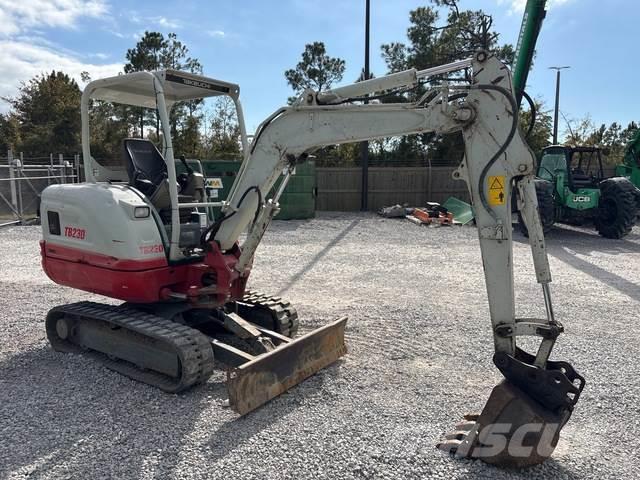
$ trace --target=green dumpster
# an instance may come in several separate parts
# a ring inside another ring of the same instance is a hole
[[[292,176],[280,200],[281,212],[274,218],[282,220],[314,218],[315,214],[316,182],[315,163],[307,162],[296,167],[296,174]],[[202,164],[207,183],[210,190],[211,201],[221,201],[226,200],[242,163],[235,161],[211,161],[203,160]],[[281,182],[280,178],[271,193],[275,192]],[[218,217],[220,209],[216,208],[213,213]]]
[[[291,177],[288,184],[279,201],[281,209],[279,214],[275,218],[281,220],[302,219],[306,219],[315,217],[316,186],[316,177],[315,162],[309,161],[296,166],[296,174]],[[278,188],[281,180],[278,180],[273,191]]]

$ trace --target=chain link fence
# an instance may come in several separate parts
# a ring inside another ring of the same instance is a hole
[[[37,216],[39,209],[41,192],[49,185],[67,183],[77,183],[80,177],[81,169],[80,155],[51,154],[47,156],[35,157],[26,157],[21,153],[15,153],[9,150],[4,157],[0,157],[0,226],[29,223]]]

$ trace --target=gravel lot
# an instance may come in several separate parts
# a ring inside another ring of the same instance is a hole
[[[520,472],[499,470],[479,462],[455,460],[435,449],[433,444],[467,412],[480,410],[500,376],[491,361],[493,348],[479,249],[474,227],[425,228],[403,221],[382,219],[370,214],[323,214],[311,221],[275,222],[260,248],[250,287],[290,298],[299,310],[303,330],[314,328],[345,313],[350,317],[347,331],[349,354],[341,361],[242,419],[225,406],[224,374],[218,371],[207,384],[180,395],[169,395],[115,374],[89,359],[52,352],[45,339],[43,323],[47,310],[56,305],[86,299],[105,299],[55,285],[42,273],[39,261],[39,226],[0,229],[0,478],[177,478],[272,479],[397,478],[474,478],[640,479],[640,350],[636,328],[640,315],[640,228],[621,241],[603,240],[590,231],[559,227],[548,236],[556,312],[567,328],[553,356],[571,361],[587,379],[588,385],[552,459],[541,466]],[[514,258],[519,316],[545,315],[540,289],[535,282],[527,243],[516,235]]]

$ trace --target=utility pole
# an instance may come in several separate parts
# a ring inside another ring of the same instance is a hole
[[[368,211],[368,157],[369,141],[363,141],[360,146],[362,167],[362,185],[361,208],[362,211]],[[364,72],[364,76],[363,80],[368,80],[370,76],[369,51],[370,41],[370,0],[366,0],[365,23],[365,51]],[[364,103],[369,103],[366,99]]]
[[[556,81],[555,108],[554,115],[553,140],[553,144],[556,145],[558,144],[558,126],[559,104],[560,82],[561,70],[570,68],[570,66],[563,66],[559,67],[549,67],[549,69],[556,70],[557,74]]]

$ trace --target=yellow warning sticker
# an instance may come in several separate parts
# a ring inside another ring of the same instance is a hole
[[[506,176],[488,176],[488,198],[489,204],[493,206],[506,204],[505,181]]]
[[[221,178],[208,178],[206,183],[208,188],[217,189],[222,189],[223,187],[223,183]]]

